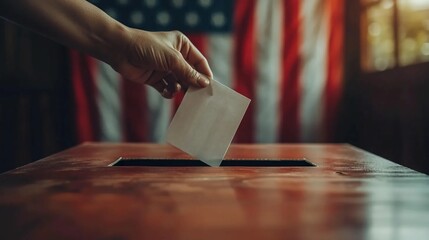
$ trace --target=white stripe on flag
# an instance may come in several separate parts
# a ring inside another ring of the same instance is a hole
[[[300,11],[302,22],[301,30],[302,34],[301,38],[302,40],[300,52],[302,61],[301,76],[301,99],[300,114],[301,136],[301,141],[306,142],[316,142],[320,141],[322,136],[321,131],[323,115],[324,98],[323,96],[326,77],[327,41],[328,36],[327,31],[327,22],[324,5],[325,1],[321,0],[301,0],[301,11]]]
[[[151,142],[155,142],[160,143],[165,141],[166,132],[170,121],[172,109],[172,101],[163,98],[159,93],[159,92],[152,88],[153,87],[146,86],[147,105],[148,109],[146,112],[148,121],[149,139],[147,139]],[[136,109],[139,111],[145,111],[145,109]]]
[[[230,87],[232,86],[233,72],[232,74],[233,60],[233,41],[232,37],[230,33],[224,34],[209,34],[207,38],[207,51],[206,56],[213,73],[215,79],[225,85]]]
[[[120,142],[123,139],[121,131],[122,127],[121,111],[120,80],[119,82],[120,77],[118,73],[111,68],[108,64],[97,60],[96,85],[96,89],[97,103],[99,111],[100,123],[100,141]]]
[[[257,67],[255,102],[255,141],[263,143],[272,143],[278,141],[280,86],[281,54],[282,40],[281,42],[282,31],[282,5],[283,1],[279,0],[258,0],[256,8],[256,54],[257,58],[256,63]]]

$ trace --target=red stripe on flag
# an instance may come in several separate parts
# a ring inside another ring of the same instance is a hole
[[[205,35],[201,34],[186,34],[186,35],[196,48],[204,55],[206,55],[207,49],[207,38]],[[184,96],[184,94],[185,93],[181,92],[177,94],[176,95],[174,99],[174,105],[172,109],[174,115]]]
[[[328,26],[329,36],[328,42],[327,77],[324,96],[325,96],[324,123],[324,141],[335,141],[335,126],[337,126],[338,108],[340,101],[342,90],[343,60],[343,44],[344,28],[343,24],[344,20],[343,12],[344,0],[331,0],[327,2]]]
[[[145,115],[148,114],[146,96],[146,92],[145,87],[143,84],[127,80],[120,79],[122,83],[121,96],[122,100],[123,124],[123,135],[125,141],[137,142],[148,141],[149,137],[148,130],[149,124],[148,117]]]
[[[187,36],[189,39],[198,50],[205,56],[206,56],[207,50],[207,35],[205,34],[187,34]]]
[[[97,106],[97,102],[96,81],[95,77],[96,69],[96,60],[93,58],[78,52],[74,50],[70,50],[71,66],[72,84],[74,93],[75,111],[77,138],[78,142],[93,141],[97,141],[99,138],[99,114]]]
[[[255,46],[256,42],[255,35],[255,26],[256,0],[238,0],[235,2],[234,17],[234,34],[233,38],[234,44],[234,62],[233,75],[234,77],[232,85],[236,91],[253,100],[255,93],[254,85],[256,73],[256,65]],[[236,133],[234,141],[237,142],[252,142],[253,138],[254,118],[253,120],[254,110],[254,104],[251,102]]]
[[[282,82],[281,107],[282,109],[280,123],[280,141],[285,142],[299,142],[300,138],[299,123],[300,75],[300,65],[301,61],[299,52],[300,42],[300,29],[301,25],[300,14],[300,0],[292,0],[288,1],[285,1],[283,7],[284,7],[283,42],[282,65]]]

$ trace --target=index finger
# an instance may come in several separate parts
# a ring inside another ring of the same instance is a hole
[[[207,60],[204,56],[192,43],[186,36],[182,35],[182,39],[180,48],[179,49],[180,52],[186,61],[196,70],[200,73],[203,74],[211,79],[213,78],[213,74],[211,70]]]

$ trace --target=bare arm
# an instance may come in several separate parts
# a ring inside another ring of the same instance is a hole
[[[89,2],[82,0],[0,0],[0,16],[38,32],[60,43],[87,53],[109,64],[126,78],[148,84],[154,87],[165,97],[171,97],[183,86],[189,85],[203,87],[207,86],[212,74],[206,60],[203,56],[181,32],[150,32],[129,28],[115,20]]]

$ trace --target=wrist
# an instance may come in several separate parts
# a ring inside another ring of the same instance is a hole
[[[113,22],[106,27],[101,29],[100,33],[91,34],[92,42],[93,44],[92,49],[96,49],[95,50],[94,56],[114,67],[120,64],[124,60],[123,57],[127,47],[130,37],[130,29],[124,25],[112,19]]]

